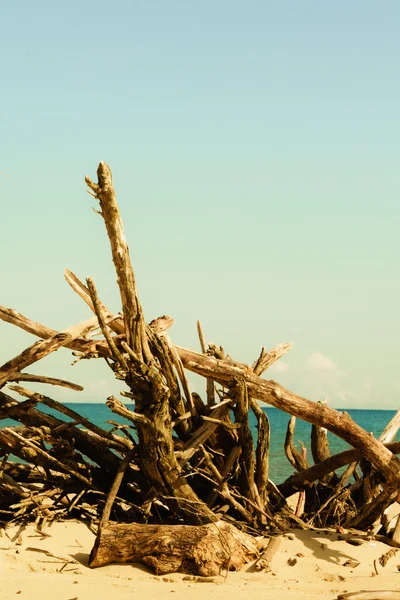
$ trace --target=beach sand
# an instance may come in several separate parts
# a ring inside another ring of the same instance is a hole
[[[46,531],[49,537],[41,537],[30,524],[22,531],[10,527],[0,538],[0,600],[22,598],[33,600],[101,600],[164,599],[170,596],[176,600],[203,599],[214,600],[252,598],[272,598],[276,600],[313,599],[322,596],[326,599],[333,599],[345,591],[400,589],[400,573],[397,567],[400,562],[400,551],[396,551],[383,568],[376,560],[392,549],[381,542],[367,541],[358,547],[338,539],[338,533],[327,531],[309,531],[295,530],[282,540],[279,550],[273,559],[271,572],[249,572],[250,565],[239,572],[216,577],[215,582],[193,581],[183,574],[174,574],[158,577],[140,565],[112,565],[89,570],[87,562],[95,537],[83,523],[68,521],[53,523]],[[356,567],[344,566],[347,560],[356,560],[361,563]],[[377,562],[378,575],[374,575],[374,561]]]

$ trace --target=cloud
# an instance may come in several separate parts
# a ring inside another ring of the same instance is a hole
[[[269,370],[275,373],[282,373],[288,371],[290,367],[289,366],[285,361],[284,361],[281,360],[276,362],[272,365],[271,366]]]
[[[337,371],[337,367],[335,363],[330,359],[319,352],[314,352],[307,362],[309,366],[314,369],[324,371]]]

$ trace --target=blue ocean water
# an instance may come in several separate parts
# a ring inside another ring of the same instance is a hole
[[[263,407],[269,418],[271,427],[270,470],[270,477],[276,484],[280,483],[293,473],[293,469],[286,459],[283,448],[287,425],[291,416],[275,408]],[[395,411],[387,410],[349,409],[347,411],[354,421],[367,431],[378,437],[395,413]],[[93,423],[106,429],[111,429],[112,425],[106,422],[110,420],[118,423],[127,424],[124,419],[112,413],[104,404],[84,403],[65,403],[69,408],[90,419]],[[310,464],[312,464],[310,445],[311,424],[297,419],[294,440],[298,449],[300,450],[299,440],[306,446]],[[328,432],[328,438],[332,455],[350,447],[346,442]],[[255,417],[251,412],[250,423],[255,439],[257,434]],[[13,425],[15,421],[8,420],[0,422],[1,427]],[[68,421],[71,420],[60,413],[56,413],[58,418]],[[42,405],[41,410],[54,414],[52,410]],[[400,441],[399,433],[396,439]]]

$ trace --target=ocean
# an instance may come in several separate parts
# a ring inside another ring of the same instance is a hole
[[[284,443],[287,425],[291,416],[275,408],[263,407],[269,418],[271,427],[270,470],[269,476],[277,485],[293,473],[293,468],[287,460],[284,451]],[[396,412],[391,410],[348,409],[347,411],[355,422],[377,438]],[[111,429],[112,425],[106,422],[110,420],[120,423],[127,423],[124,419],[112,413],[104,404],[86,403],[65,403],[65,405],[74,410],[83,416],[89,418],[93,423],[106,429]],[[294,439],[296,446],[300,451],[299,441],[303,442],[307,449],[307,456],[311,465],[310,439],[311,425],[298,419],[296,425]],[[350,446],[344,441],[328,432],[328,438],[332,455],[348,448]],[[42,405],[41,410],[52,414],[56,414],[58,418],[69,421],[69,418]],[[255,440],[257,434],[255,417],[251,412],[250,417],[250,423]],[[0,423],[1,427],[15,425],[15,421],[5,420]],[[400,441],[400,433],[395,440]]]

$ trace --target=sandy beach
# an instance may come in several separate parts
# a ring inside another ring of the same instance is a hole
[[[397,566],[400,562],[400,554],[396,551],[383,568],[379,563],[378,559],[392,549],[379,541],[366,541],[357,547],[343,540],[338,540],[338,534],[331,531],[307,531],[295,530],[283,538],[281,545],[272,562],[272,570],[266,573],[252,572],[250,564],[240,572],[217,577],[211,582],[181,574],[175,574],[158,577],[140,565],[112,565],[96,569],[89,569],[87,565],[88,558],[95,536],[83,523],[69,521],[53,523],[46,531],[46,538],[37,533],[31,525],[22,531],[17,528],[8,528],[0,539],[0,554],[1,600],[7,600],[19,597],[31,600],[85,600],[114,598],[121,600],[136,598],[157,599],[173,593],[174,600],[203,599],[207,596],[216,600],[227,598],[237,600],[251,596],[266,597],[282,600],[323,597],[330,600],[347,591],[400,589],[400,573]],[[376,576],[374,562],[378,572]]]

